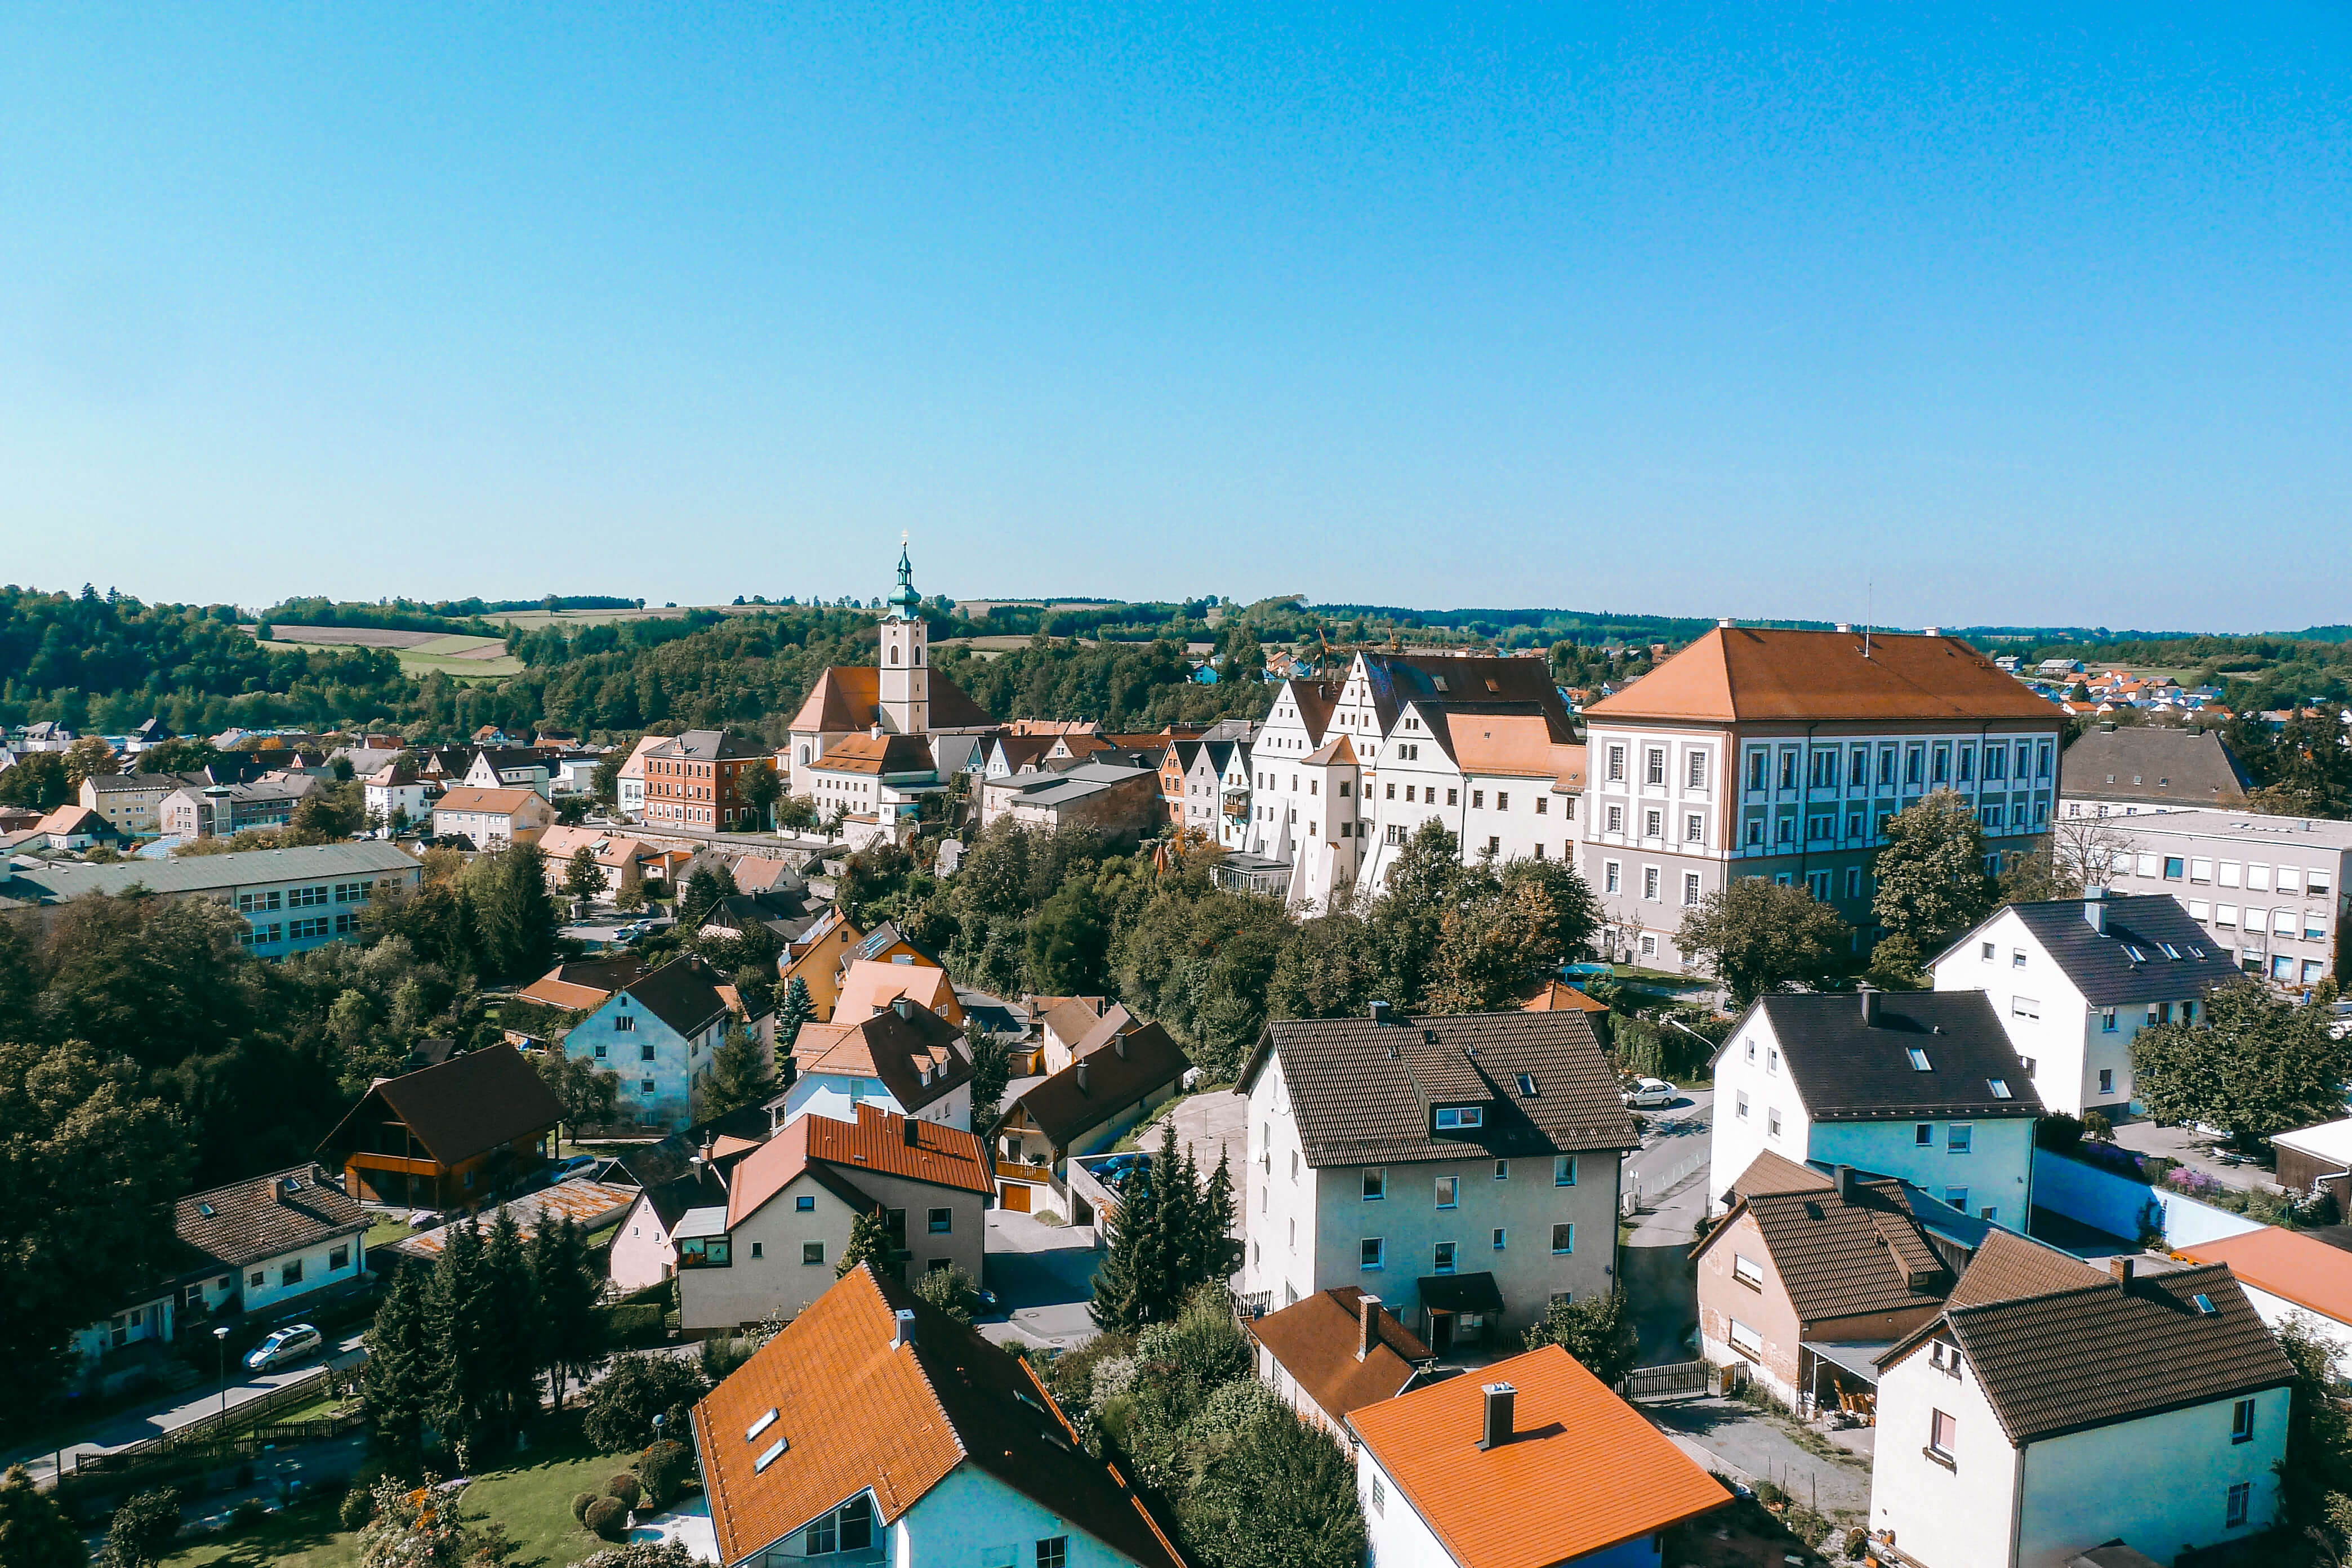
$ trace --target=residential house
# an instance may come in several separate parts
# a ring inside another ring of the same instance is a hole
[[[1867,1413],[1876,1377],[1870,1358],[1940,1312],[1967,1254],[1948,1241],[1942,1247],[1917,1216],[1901,1183],[1841,1167],[1829,1176],[1766,1152],[1731,1185],[1732,1205],[1693,1248],[1703,1357],[1714,1365],[1739,1368],[1790,1407],[1808,1414],[1826,1405]]]
[[[1569,1012],[1405,1017],[1377,1003],[1368,1018],[1273,1021],[1244,1066],[1237,1087],[1248,1101],[1243,1292],[1271,1308],[1348,1283],[1376,1293],[1437,1352],[1540,1320],[1554,1300],[1580,1299],[1612,1289],[1620,1155],[1636,1142],[1614,1078],[1585,1016]]]
[[[903,996],[960,1028],[965,1019],[946,971],[905,956],[887,961],[856,959],[845,969],[831,1021],[837,1024],[853,1022],[882,1012]]]
[[[2124,805],[2242,807],[2253,784],[2252,777],[2218,731],[2153,723],[2121,727],[2111,721],[2095,725],[2066,748],[2064,801],[2116,807]]]
[[[320,787],[317,777],[302,773],[278,773],[242,783],[217,782],[202,785],[184,784],[165,795],[157,806],[161,835],[182,838],[228,837],[239,832],[288,826],[299,801]]]
[[[858,1021],[804,1024],[793,1047],[789,1087],[768,1104],[779,1128],[810,1112],[846,1120],[864,1103],[923,1121],[970,1131],[971,1061],[960,1028],[903,996],[883,1011]]]
[[[2134,1110],[2131,1041],[2144,1026],[2203,1018],[2207,993],[2239,977],[2236,963],[2169,894],[2105,897],[2105,889],[2093,887],[2082,899],[2004,906],[1959,938],[1929,965],[1937,992],[1982,991],[1998,1015],[2045,1108],[2079,1118],[2093,1110],[2118,1120]]]
[[[830,1287],[858,1214],[878,1214],[893,1249],[893,1276],[957,1267],[977,1282],[982,1275],[986,1209],[993,1190],[983,1147],[972,1133],[891,1113],[866,1102],[847,1121],[804,1114],[732,1165],[723,1208],[679,1226],[678,1279],[682,1331],[696,1336],[776,1318],[795,1319]]]
[[[476,751],[458,781],[467,786],[482,789],[528,789],[546,799],[551,795],[550,754],[533,748],[506,748],[496,750],[486,749]]]
[[[804,935],[790,944],[781,962],[778,993],[780,996],[798,979],[805,988],[814,1017],[829,1020],[839,995],[841,980],[855,951],[864,943],[867,936],[835,906],[826,911]],[[912,955],[911,943],[905,950]],[[895,951],[884,956],[897,957]]]
[[[1941,1313],[1880,1354],[1870,1524],[1909,1561],[1927,1568],[2062,1568],[2085,1549],[2118,1541],[2168,1559],[2182,1551],[2257,1537],[2277,1520],[2294,1369],[2225,1265],[2151,1273],[2117,1256],[2106,1272],[2008,1232],[1994,1231],[1960,1277]]]
[[[868,1266],[845,1275],[692,1410],[693,1434],[721,1564],[800,1562],[1010,1564],[1021,1568],[1182,1568],[1182,1559],[1115,1469],[1090,1457],[1030,1367],[915,1298],[904,1285]]]
[[[46,927],[68,902],[86,897],[116,897],[136,888],[157,898],[203,898],[244,916],[239,943],[258,956],[273,958],[358,936],[361,910],[373,898],[416,887],[422,872],[417,860],[390,845],[375,841],[344,843],[97,865],[65,863],[16,867],[0,873],[0,898],[16,899],[33,907],[29,918]]]
[[[127,837],[157,837],[163,830],[163,803],[172,793],[184,788],[201,788],[210,781],[201,773],[123,773],[110,775],[91,775],[83,781],[79,794],[79,805],[97,811],[116,832]]]
[[[2106,808],[2101,830],[2111,865],[2108,888],[2113,894],[2168,893],[2178,898],[2219,949],[2231,953],[2242,971],[2284,985],[2309,987],[2326,976],[2352,982],[2352,952],[2338,938],[2347,914],[2352,914],[2352,824],[2207,808],[2121,806]],[[2067,821],[2101,816],[2101,802],[2066,801]]]
[[[699,955],[688,952],[623,985],[566,1034],[562,1047],[568,1057],[620,1075],[619,1119],[643,1126],[685,1127],[696,1120],[696,1101],[728,1025],[742,1012],[733,991]]]
[[[1711,1170],[1742,1173],[1767,1151],[1798,1164],[1812,1162],[1899,1178],[1970,1215],[2021,1226],[2031,1213],[2033,1132],[2042,1102],[1986,995],[1979,992],[1886,993],[1867,990],[1857,994],[1768,994],[1751,1005],[1714,1059],[1717,1110],[1712,1121]],[[1727,1206],[1717,1193],[1709,1212]]]
[[[1956,637],[1739,627],[1726,620],[1635,683],[1586,710],[1587,788],[1580,844],[1584,877],[1602,903],[1604,945],[1612,955],[1670,967],[1686,961],[1674,937],[1685,910],[1737,878],[1760,876],[1807,887],[1867,938],[1874,922],[1870,866],[1889,816],[1938,789],[1957,790],[1975,811],[1987,838],[1989,872],[2035,847],[2053,811],[2063,714]]]
[[[765,826],[763,810],[750,804],[747,789],[754,773],[773,773],[774,757],[764,745],[717,730],[688,730],[646,751],[641,757],[646,788],[645,819],[651,826],[693,826],[727,831],[752,831]]]
[[[343,1169],[345,1192],[354,1198],[402,1207],[474,1210],[502,1196],[539,1172],[551,1153],[562,1108],[540,1076],[514,1047],[502,1041],[399,1077],[377,1079],[319,1147],[324,1163]]]
[[[649,734],[641,737],[635,744],[630,754],[616,772],[616,805],[623,819],[633,822],[645,821],[646,794],[645,759],[649,751],[667,742],[667,737]]]
[[[1111,845],[1129,847],[1150,834],[1163,818],[1157,771],[1121,764],[1086,763],[1062,772],[1019,774],[1004,781],[982,781],[981,822],[983,828],[1007,817],[1027,828],[1052,831],[1072,826],[1097,827]]]
[[[601,900],[614,900],[633,889],[642,889],[650,873],[659,876],[665,853],[636,839],[601,828],[556,825],[544,828],[538,840],[550,889],[562,889],[572,859],[583,847],[591,851],[602,879]]]
[[[96,810],[79,804],[68,803],[52,808],[41,817],[35,830],[47,848],[59,851],[80,851],[103,844],[111,844],[123,837],[104,816]]]
[[[1069,1065],[1031,1084],[1003,1108],[989,1139],[999,1161],[1005,1207],[1026,1211],[1040,1195],[1034,1189],[1066,1179],[1066,1161],[1108,1150],[1129,1131],[1179,1094],[1192,1062],[1181,1047],[1158,1023],[1135,1026],[1109,1031],[1098,1047],[1079,1054]]]
[[[1358,1409],[1396,1397],[1431,1381],[1435,1354],[1384,1308],[1380,1299],[1351,1286],[1317,1291],[1286,1309],[1244,1322],[1255,1348],[1257,1375],[1304,1419],[1352,1447],[1355,1439],[1347,1419]]]
[[[192,1319],[232,1313],[274,1313],[359,1282],[367,1275],[364,1237],[373,1216],[315,1164],[307,1163],[184,1196],[173,1205],[176,1236],[202,1256],[201,1277],[183,1280],[177,1309],[184,1330]]]
[[[124,748],[126,754],[134,756],[160,746],[165,742],[179,738],[158,716],[152,715],[131,731]]]
[[[511,1220],[525,1239],[546,1226],[570,1221],[584,1232],[597,1232],[625,1215],[640,1194],[637,1189],[621,1184],[583,1177],[562,1182],[503,1201],[475,1214],[473,1221],[485,1230],[503,1217]],[[445,1222],[395,1239],[385,1248],[403,1259],[431,1265],[446,1248],[458,1221]]]
[[[2332,1362],[2336,1382],[2352,1386],[2352,1253],[2313,1234],[2262,1225],[2243,1233],[2176,1247],[2173,1258],[2194,1264],[2227,1266],[2259,1318],[2275,1331],[2297,1319],[2338,1347]]]
[[[1661,1563],[1665,1531],[1731,1502],[1728,1491],[1557,1344],[1488,1365],[1481,1373],[1453,1378],[1357,1410],[1349,1418],[1371,1563],[1392,1568],[1636,1568]]]
[[[740,1109],[671,1134],[654,1145],[635,1147],[620,1153],[604,1179],[635,1185],[638,1194],[623,1217],[612,1242],[609,1276],[616,1290],[630,1293],[675,1276],[678,1256],[677,1227],[693,1210],[726,1207],[729,1177],[734,1167],[771,1134],[765,1112],[756,1106]]]
[[[1234,740],[1225,754],[1219,780],[1219,810],[1216,817],[1218,844],[1230,851],[1241,850],[1248,841],[1255,816],[1251,782],[1255,776],[1254,739],[1246,734]]]
[[[562,962],[518,993],[520,998],[565,1011],[586,1012],[601,1006],[617,992],[641,978],[645,972],[639,959],[633,952],[622,952]]]
[[[432,804],[440,797],[446,785],[421,773],[413,761],[396,759],[362,777],[363,805],[370,820],[380,822],[388,833],[430,821]]]
[[[552,813],[544,798],[532,790],[520,788],[486,789],[462,785],[451,788],[432,804],[432,831],[437,838],[464,838],[478,851],[501,849],[515,842],[534,843],[552,823]]]
[[[1098,1028],[1108,1009],[1127,1017],[1124,1007],[1112,1007],[1105,997],[1050,997],[1033,995],[1024,998],[1036,1037],[1037,1062],[1034,1070],[1046,1074],[1061,1071],[1076,1059],[1078,1046]]]

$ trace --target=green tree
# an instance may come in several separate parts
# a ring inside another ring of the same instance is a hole
[[[971,1276],[957,1266],[950,1265],[947,1268],[927,1269],[915,1284],[914,1294],[920,1300],[967,1327],[971,1325],[978,1302],[977,1285]]]
[[[1808,889],[1752,877],[1737,879],[1708,894],[1685,915],[1675,939],[1683,952],[1698,956],[1730,994],[1734,1006],[1744,1006],[1761,994],[1794,984],[1817,982],[1837,973],[1851,942],[1851,930],[1831,907],[1814,900]]]
[[[365,1341],[370,1353],[362,1373],[362,1405],[374,1445],[390,1455],[407,1456],[419,1451],[424,1429],[431,1418],[440,1378],[427,1300],[430,1270],[418,1264],[394,1263]]]
[[[540,1347],[541,1309],[537,1300],[536,1283],[520,1232],[511,1214],[501,1207],[488,1231],[482,1259],[485,1286],[483,1336],[487,1346],[489,1404],[503,1434],[511,1436],[539,1414],[538,1376],[542,1367]]]
[[[598,764],[593,774],[591,792],[598,805],[610,809],[617,805],[619,776],[622,768],[627,762],[632,747],[625,745],[615,745]]]
[[[0,804],[47,812],[75,798],[79,784],[69,779],[63,754],[47,752],[27,753],[8,769],[0,772]]]
[[[893,1246],[879,1210],[866,1210],[855,1215],[847,1243],[836,1267],[836,1278],[844,1277],[863,1263],[872,1262],[879,1273],[897,1278],[899,1272],[899,1255]]]
[[[1956,790],[1939,789],[1887,819],[1884,833],[1885,844],[1875,855],[1873,869],[1877,884],[1872,910],[1886,937],[1907,942],[1922,962],[1936,955],[1948,942],[1992,910],[1997,889],[1985,871],[1986,845],[1973,808]]]
[[[91,1302],[120,1300],[173,1244],[171,1201],[184,1190],[194,1154],[184,1125],[161,1100],[142,1091],[133,1068],[102,1060],[89,1044],[74,1038],[50,1047],[0,1039],[0,1188],[10,1199],[0,1210],[0,1258],[6,1258],[7,1310],[0,1314],[0,1348],[20,1382],[40,1383],[57,1373],[68,1334],[92,1319]]]
[[[771,813],[783,792],[775,768],[763,766],[751,769],[741,777],[739,791],[740,798],[760,814],[759,820],[763,826],[772,825]]]
[[[712,1058],[710,1073],[701,1090],[703,1117],[715,1117],[743,1107],[763,1102],[774,1090],[774,1079],[764,1042],[755,1031],[731,1019]]]
[[[0,1479],[0,1561],[14,1568],[83,1568],[89,1558],[80,1532],[58,1508],[52,1493],[38,1488],[24,1465],[13,1465]]]
[[[1400,852],[1365,912],[1366,938],[1374,963],[1376,994],[1407,1013],[1422,1011],[1435,983],[1445,916],[1465,870],[1459,863],[1459,840],[1433,817],[1417,829]]]
[[[152,1568],[172,1554],[172,1548],[182,1524],[182,1499],[174,1488],[146,1489],[130,1495],[111,1515],[103,1553],[105,1568]],[[14,1557],[4,1559],[13,1564]]]
[[[655,1415],[663,1415],[666,1431],[686,1431],[686,1414],[709,1386],[694,1362],[657,1352],[617,1356],[609,1371],[590,1392],[583,1432],[601,1452],[637,1453],[656,1439]]]
[[[1595,907],[1582,880],[1561,861],[1514,861],[1500,873],[1486,862],[1457,878],[1454,898],[1440,918],[1440,943],[1433,963],[1433,985],[1424,1005],[1432,1013],[1467,1013],[1506,1010],[1522,998],[1529,988],[1585,946],[1597,924]]]
[[[608,1125],[615,1120],[619,1080],[617,1072],[598,1069],[589,1058],[572,1057],[559,1050],[549,1050],[539,1055],[535,1069],[555,1094],[563,1110],[563,1123],[576,1134],[583,1127]]]
[[[533,1325],[536,1363],[548,1376],[551,1398],[558,1410],[562,1410],[566,1380],[575,1377],[584,1381],[604,1358],[601,1320],[595,1310],[603,1286],[577,1222],[567,1216],[558,1224],[542,1226],[530,1237],[529,1262],[536,1313]]]
[[[1026,945],[1031,983],[1036,993],[1052,994],[1089,994],[1101,991],[1110,931],[1090,882],[1074,879],[1061,886],[1038,910],[1029,923]]]
[[[1231,1444],[1209,1462],[1183,1501],[1179,1517],[1184,1539],[1204,1568],[1353,1568],[1364,1560],[1367,1542],[1352,1460],[1328,1432],[1309,1426],[1276,1401],[1260,1399]]]
[[[715,907],[723,900],[736,895],[739,890],[730,874],[721,866],[707,864],[696,868],[688,878],[678,906],[678,924],[682,930],[690,931],[698,928]]]
[[[2244,979],[2213,991],[2203,1004],[2204,1021],[2163,1023],[2140,1030],[2131,1041],[2135,1092],[2159,1123],[2200,1122],[2226,1129],[2241,1147],[2252,1148],[2261,1138],[2341,1115],[2347,1083],[2352,1079],[2352,1040],[2334,1039],[2318,1012],[2274,994],[2258,981]]]
[[[83,782],[94,777],[114,776],[121,773],[121,763],[109,743],[100,736],[83,736],[71,742],[63,754],[66,777],[69,785],[78,793]]]
[[[1618,1289],[1574,1301],[1552,1303],[1544,1320],[1526,1331],[1526,1348],[1536,1350],[1547,1344],[1559,1344],[1605,1384],[1612,1387],[1631,1370],[1638,1352],[1638,1336],[1629,1315],[1623,1290]]]
[[[974,1016],[967,1019],[964,1033],[966,1046],[974,1068],[971,1083],[972,1126],[979,1130],[992,1125],[1000,1112],[1003,1095],[1010,1079],[1010,1055],[1005,1046]]]
[[[493,1299],[501,1286],[485,1265],[482,1237],[478,1226],[470,1217],[446,1227],[444,1247],[435,1264],[427,1297],[426,1321],[437,1373],[431,1409],[432,1426],[459,1452],[461,1466],[493,1436],[500,1423],[508,1349],[503,1341],[501,1318]]]
[[[1172,1122],[1164,1123],[1160,1143],[1141,1182],[1131,1180],[1121,1189],[1118,1205],[1108,1214],[1104,1258],[1096,1273],[1090,1313],[1099,1329],[1131,1333],[1177,1316],[1192,1290],[1206,1278],[1213,1261],[1204,1255],[1200,1210],[1204,1202],[1190,1170],[1190,1153],[1179,1156]]]
[[[606,889],[604,870],[597,861],[593,846],[582,844],[567,860],[562,886],[567,896],[584,902],[601,897]]]
[[[804,978],[795,974],[786,987],[784,998],[780,1005],[775,1036],[778,1055],[788,1054],[795,1044],[802,1027],[815,1016],[813,1004]]]
[[[552,963],[559,926],[559,915],[549,893],[543,858],[535,845],[519,842],[481,858],[467,869],[467,900],[478,930],[484,978],[515,979],[538,976]]]

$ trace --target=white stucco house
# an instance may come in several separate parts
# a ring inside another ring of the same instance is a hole
[[[2084,1551],[2118,1539],[2161,1562],[2184,1550],[2256,1537],[2277,1519],[2293,1369],[2225,1266],[2201,1266],[2150,1274],[2120,1257],[2105,1271],[2019,1237],[1994,1231],[1962,1275],[1940,1315],[1880,1355],[1870,1527],[1910,1561],[1928,1568],[2063,1568]]]
[[[1715,1058],[1716,1108],[1711,1136],[1711,1167],[1727,1184],[1767,1152],[1800,1164],[1811,1162],[1901,1179],[1968,1215],[2021,1227],[2031,1213],[2034,1126],[2042,1109],[2035,1089],[1981,992],[1864,993],[1766,995],[1752,1005]],[[1727,1206],[1722,1186],[1709,1195],[1711,1215]]]
[[[961,1030],[920,1004],[901,995],[879,1011],[860,1020],[803,1025],[791,1052],[793,1073],[786,1090],[767,1103],[774,1128],[782,1129],[806,1113],[855,1121],[859,1105],[971,1131],[972,1064]]]
[[[2117,1118],[2133,1109],[2131,1041],[2140,1028],[2159,1023],[2202,1018],[2206,993],[2238,977],[2237,964],[2168,894],[2114,898],[2094,888],[2083,899],[2005,906],[1961,937],[1929,965],[1937,992],[1982,991],[1993,1006],[2047,1110],[2078,1117],[2095,1110]]]

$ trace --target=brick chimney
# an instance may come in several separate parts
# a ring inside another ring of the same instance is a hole
[[[1088,1062],[1082,1056],[1072,1064],[1076,1086],[1078,1091],[1083,1094],[1088,1092]]]
[[[1366,1360],[1379,1341],[1378,1322],[1381,1310],[1381,1301],[1378,1296],[1363,1295],[1359,1299],[1360,1333],[1356,1359],[1360,1362]]]
[[[1483,1384],[1484,1408],[1484,1427],[1479,1447],[1483,1450],[1490,1450],[1508,1443],[1512,1439],[1515,1397],[1515,1388],[1507,1382]]]
[[[2109,1257],[2108,1267],[2111,1276],[2120,1284],[2128,1289],[2134,1279],[2135,1259],[2126,1254]]]

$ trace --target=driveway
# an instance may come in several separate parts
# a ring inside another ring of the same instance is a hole
[[[978,1322],[979,1332],[994,1343],[1023,1343],[1034,1349],[1066,1349],[1084,1342],[1097,1331],[1088,1311],[1094,1274],[1101,1257],[1092,1244],[1091,1227],[1045,1226],[1030,1215],[993,1208],[988,1211],[984,1284],[998,1295],[997,1313]]]
[[[116,1412],[101,1418],[82,1436],[34,1452],[17,1451],[0,1458],[0,1468],[22,1461],[41,1486],[54,1482],[59,1459],[69,1473],[79,1454],[110,1452],[217,1414],[224,1408],[224,1389],[218,1383],[210,1383],[199,1393],[190,1389],[173,1394],[146,1407]],[[311,1374],[329,1361],[340,1367],[359,1361],[364,1327],[354,1327],[334,1342],[326,1357],[313,1356],[299,1363],[257,1373],[240,1373],[226,1386],[226,1405],[233,1409]]]
[[[1229,1162],[1229,1171],[1237,1187],[1246,1158],[1247,1100],[1234,1090],[1217,1090],[1196,1094],[1180,1100],[1162,1116],[1174,1124],[1180,1147],[1191,1149],[1195,1163],[1204,1173],[1213,1170],[1222,1152]],[[1138,1140],[1144,1148],[1156,1151],[1160,1138],[1156,1126]]]
[[[1799,1445],[1780,1422],[1734,1399],[1708,1397],[1645,1408],[1644,1413],[1680,1448],[1705,1466],[1718,1467],[1753,1483],[1769,1479],[1779,1484],[1794,1498],[1835,1521],[1859,1523],[1868,1517],[1871,1476],[1868,1462],[1854,1456],[1825,1458]]]
[[[2226,1141],[2185,1126],[2165,1127],[2149,1119],[2118,1124],[2112,1131],[2116,1144],[2141,1154],[2161,1155],[2196,1170],[2232,1188],[2243,1191],[2279,1191],[2273,1171],[2253,1162],[2226,1163],[2216,1157],[2216,1149],[2226,1149]]]
[[[1664,1364],[1689,1359],[1698,1321],[1695,1281],[1686,1255],[1706,1210],[1711,1179],[1707,1163],[1713,1090],[1686,1091],[1673,1106],[1643,1113],[1651,1122],[1641,1147],[1626,1158],[1623,1167],[1624,1191],[1638,1203],[1621,1256],[1621,1283],[1626,1291],[1639,1341],[1638,1360],[1641,1364]]]

